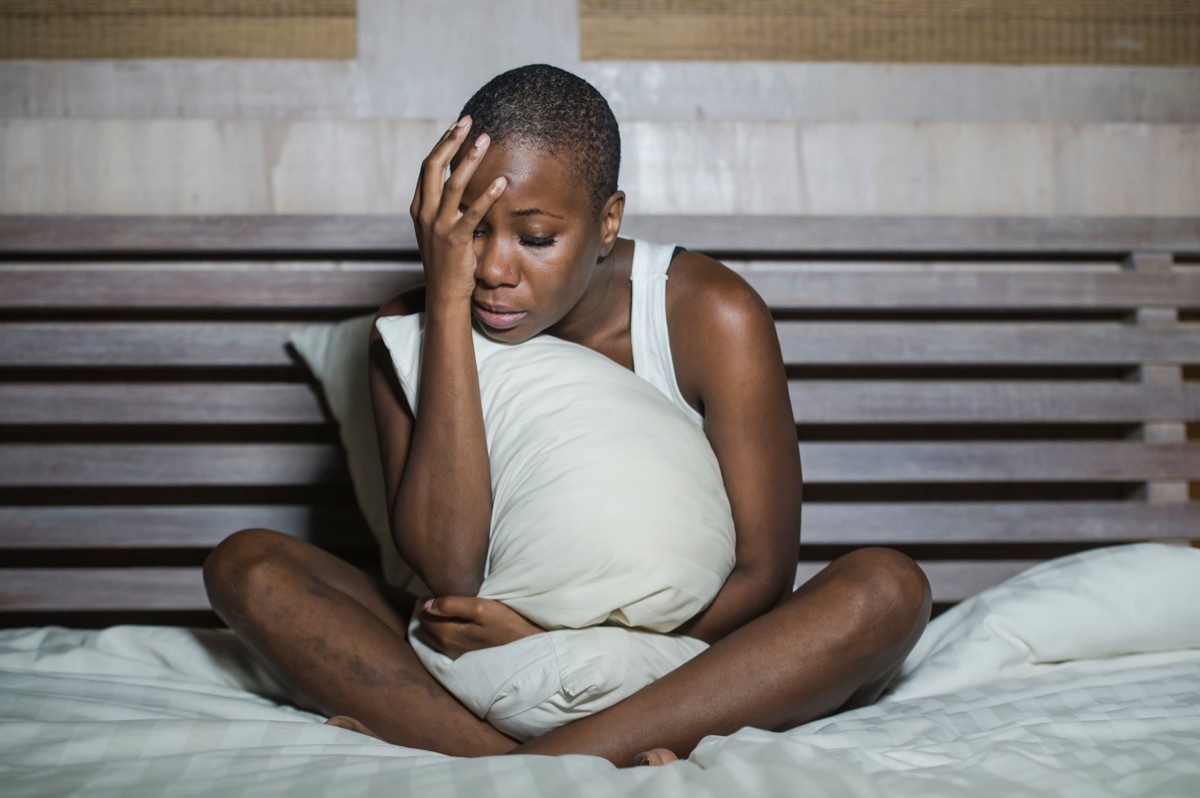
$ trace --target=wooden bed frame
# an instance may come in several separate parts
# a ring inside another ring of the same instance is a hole
[[[1186,381],[1200,358],[1200,219],[643,217],[627,219],[623,233],[712,253],[745,275],[774,308],[789,374],[807,484],[800,579],[850,547],[881,544],[906,550],[923,562],[942,605],[962,599],[1048,556],[1119,541],[1200,539],[1200,505],[1187,483],[1200,480],[1200,443],[1188,442],[1187,426],[1200,420],[1200,384]],[[0,217],[0,625],[62,624],[92,626],[121,622],[213,624],[198,571],[208,549],[236,528],[265,525],[310,539],[370,568],[376,557],[351,493],[336,433],[317,386],[285,342],[292,328],[366,313],[421,276],[410,225],[404,217]]]

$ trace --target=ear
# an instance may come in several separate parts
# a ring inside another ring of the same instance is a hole
[[[602,209],[599,220],[601,241],[600,252],[600,259],[607,257],[615,244],[620,228],[625,207],[625,194],[621,190],[613,193],[605,203]]]

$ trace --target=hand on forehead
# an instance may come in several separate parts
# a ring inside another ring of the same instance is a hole
[[[548,215],[562,218],[580,216],[591,217],[591,198],[585,181],[581,180],[567,159],[541,148],[525,144],[506,145],[492,142],[464,191],[463,202],[469,204],[486,190],[496,178],[503,176],[508,181],[505,193],[496,204],[507,213],[521,215]],[[464,143],[463,147],[455,157],[455,166],[473,144]]]

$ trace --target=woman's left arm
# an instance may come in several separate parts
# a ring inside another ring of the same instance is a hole
[[[706,433],[716,454],[731,506],[736,533],[736,561],[733,571],[711,604],[677,631],[712,643],[770,610],[792,591],[799,549],[802,489],[802,471],[787,380],[774,322],[764,301],[738,276],[717,262],[695,253],[681,253],[672,267],[668,284],[668,315],[672,352],[680,387],[685,397],[702,405]]]

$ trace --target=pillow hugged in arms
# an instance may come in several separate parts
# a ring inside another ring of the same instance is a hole
[[[499,600],[545,629],[577,629],[605,623],[667,633],[706,608],[720,589],[734,565],[734,525],[718,462],[704,433],[650,383],[590,349],[545,334],[516,345],[499,343],[473,332],[492,479],[493,511],[486,570],[479,597]],[[376,321],[410,406],[417,415],[423,314],[382,318]]]

